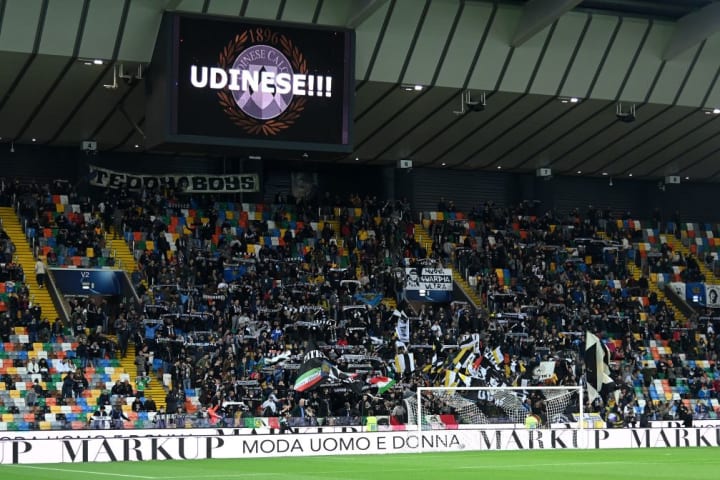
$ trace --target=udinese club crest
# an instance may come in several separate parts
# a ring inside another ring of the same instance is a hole
[[[217,93],[221,107],[233,123],[248,133],[254,135],[274,136],[293,125],[305,108],[306,97],[294,95],[292,91],[278,92],[276,88],[272,92],[249,89],[245,90],[231,90],[227,86]],[[296,74],[307,74],[307,63],[302,53],[286,35],[276,33],[268,28],[253,28],[235,36],[226,46],[220,54],[218,64],[222,69],[235,69],[261,73],[266,72],[276,75],[283,73]]]

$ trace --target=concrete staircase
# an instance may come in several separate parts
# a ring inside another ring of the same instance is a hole
[[[426,251],[429,257],[432,253],[432,240],[431,236],[428,231],[424,228],[422,224],[415,224],[414,229],[414,235],[415,239]]]
[[[686,316],[665,294],[663,290],[659,288],[655,282],[649,281],[648,280],[649,290],[657,295],[658,300],[663,302],[674,312],[675,318],[679,323],[683,324],[687,323],[688,320]],[[640,269],[635,266],[631,261],[627,265],[628,270],[634,280],[639,280],[642,276]]]
[[[648,281],[649,289],[652,292],[656,293],[658,300],[662,301],[674,312],[676,320],[680,323],[684,324],[688,321],[687,317],[665,294],[663,290],[659,288],[655,282]],[[626,263],[628,271],[635,280],[639,280],[642,276],[642,272],[633,262],[628,260]],[[598,231],[596,234],[599,238],[604,239],[608,238],[605,232]],[[666,240],[669,245],[672,245],[669,235]],[[660,236],[662,241],[664,236]],[[673,248],[677,248],[674,245]]]
[[[679,240],[672,235],[661,236],[661,241],[663,240],[672,248],[674,252],[680,252],[686,259],[692,252]],[[704,261],[696,256],[694,256],[699,267],[700,271],[705,277],[706,281],[709,283],[715,283],[718,279],[710,269],[706,266]]]
[[[397,307],[397,303],[395,299],[387,297],[384,297],[381,303],[390,311],[394,311]]]
[[[334,233],[333,239],[334,239],[337,246],[340,249],[344,248],[345,244],[344,240],[341,235],[340,230],[340,221],[336,219],[330,220],[323,220],[323,228],[325,224],[329,224],[332,229]],[[350,252],[345,252],[345,255],[349,255]],[[356,278],[360,278],[357,275]]]
[[[329,224],[332,229],[333,229],[334,233],[334,238],[339,242],[342,238],[340,234],[340,221],[337,219],[331,219],[329,220],[325,220],[324,219],[323,224]],[[340,243],[337,244],[340,245]]]
[[[483,307],[483,302],[479,295],[477,294],[475,289],[469,285],[469,284],[455,268],[451,265],[450,265],[452,272],[453,280],[459,287],[463,292],[471,301],[475,307],[479,309]]]
[[[108,248],[116,261],[116,267],[126,271],[129,275],[138,270],[137,266],[137,262],[132,252],[131,247],[119,233],[118,238],[114,238],[115,234],[114,227],[110,227],[110,231],[106,234],[106,248]]]
[[[40,305],[42,312],[42,316],[47,318],[52,322],[60,316],[47,289],[48,288],[39,289],[35,281],[34,266],[36,261],[31,247],[24,233],[19,220],[12,207],[0,207],[0,217],[5,231],[16,247],[15,257],[17,262],[21,265],[25,274],[25,282],[29,288],[30,298],[34,305]]]
[[[665,294],[663,290],[659,288],[655,282],[649,281],[648,280],[649,290],[657,295],[658,300],[663,302],[674,312],[676,320],[680,323],[684,324],[688,321],[687,317]],[[627,261],[626,263],[628,271],[637,282],[642,276],[642,271],[631,261]],[[605,232],[599,232],[601,231],[595,233],[599,238],[604,239],[608,238]],[[668,238],[667,244],[672,245]]]
[[[113,227],[111,227],[110,231],[106,236],[106,246],[110,249],[116,259],[116,266],[127,272],[129,275],[138,270],[136,261],[131,250],[131,247],[120,234],[116,239]],[[145,396],[154,400],[158,408],[165,405],[165,401],[166,393],[162,383],[162,379],[157,377],[158,372],[153,372],[150,376],[152,380],[145,390]],[[130,375],[134,383],[136,375],[135,357],[136,353],[134,344],[130,341],[126,357],[121,359],[121,364]]]
[[[165,403],[166,393],[162,383],[162,378],[158,379],[158,374],[161,372],[152,372],[150,376],[152,380],[145,390],[145,398],[151,398],[155,401],[157,408],[165,407]],[[129,374],[131,379],[131,383],[135,389],[136,370],[135,361],[136,351],[134,343],[131,341],[128,346],[126,358],[120,358],[120,362],[125,372]]]

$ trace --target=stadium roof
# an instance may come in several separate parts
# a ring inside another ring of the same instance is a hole
[[[720,3],[708,0],[538,0],[493,2],[467,0],[0,0],[0,141],[77,147],[82,140],[96,139],[101,150],[143,150],[145,80],[120,80],[116,89],[102,87],[113,84],[113,68],[121,66],[128,77],[149,65],[163,10],[171,10],[352,27],[357,31],[355,130],[355,151],[337,162],[393,165],[400,159],[412,159],[415,166],[531,172],[541,167],[552,168],[553,174],[630,176],[655,179],[674,174],[694,180],[720,181],[720,166],[715,160],[720,150],[720,81]],[[633,107],[635,122],[619,121],[618,110],[626,121]],[[467,99],[477,111],[485,98],[484,112],[469,110]]]

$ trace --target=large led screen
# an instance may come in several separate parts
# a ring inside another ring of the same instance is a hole
[[[152,63],[169,59],[167,67],[158,68],[166,78],[163,84],[170,90],[168,99],[169,131],[170,141],[279,149],[347,152],[352,150],[352,101],[354,93],[354,32],[346,29],[275,23],[257,23],[241,19],[179,15],[167,15],[161,36]]]

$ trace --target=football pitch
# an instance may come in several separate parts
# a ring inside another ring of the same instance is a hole
[[[113,463],[55,464],[29,465],[0,465],[0,475],[3,480],[20,479],[36,480],[143,479],[149,480],[236,479],[307,479],[348,480],[359,479],[382,480],[386,479],[443,480],[490,478],[501,480],[521,479],[586,480],[611,478],[625,480],[692,478],[694,480],[717,480],[720,476],[720,451],[716,448],[695,448],[673,449],[658,448],[652,449],[545,451],[536,450],[505,452],[467,452],[305,457],[280,457],[272,459],[157,461]]]

